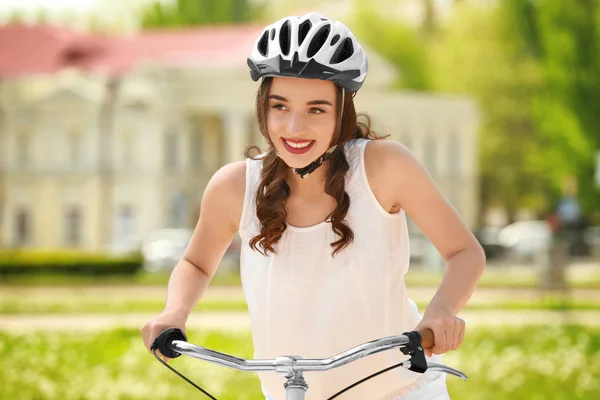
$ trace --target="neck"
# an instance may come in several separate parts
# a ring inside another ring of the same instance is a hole
[[[309,175],[304,178],[302,178],[290,168],[288,172],[287,181],[290,188],[291,192],[297,195],[311,195],[320,192],[324,192],[327,172],[331,161],[326,161],[318,168]]]

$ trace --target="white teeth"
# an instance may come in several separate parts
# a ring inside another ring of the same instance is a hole
[[[312,143],[312,141],[301,143],[293,143],[286,140],[285,139],[286,145],[287,143],[290,147],[297,148],[304,148],[308,146]]]

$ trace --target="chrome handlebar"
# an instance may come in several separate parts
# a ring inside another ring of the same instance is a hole
[[[348,350],[328,358],[318,359],[305,359],[298,356],[282,356],[275,359],[243,359],[195,345],[188,342],[183,333],[180,331],[183,337],[176,338],[172,335],[157,346],[166,357],[173,358],[183,354],[222,366],[242,371],[250,372],[273,371],[288,379],[307,371],[324,371],[342,366],[367,356],[392,349],[399,348],[404,354],[408,354],[412,356],[404,362],[403,366],[414,371],[423,372],[428,369],[444,372],[458,377],[466,381],[468,377],[462,372],[442,364],[434,363],[428,363],[424,366],[418,364],[419,354],[415,354],[415,360],[412,359],[413,353],[409,350],[413,347],[422,354],[421,342],[416,343],[412,332],[397,336],[393,336],[379,339],[356,346]]]

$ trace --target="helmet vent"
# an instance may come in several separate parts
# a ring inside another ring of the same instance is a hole
[[[279,42],[281,50],[283,55],[288,55],[290,50],[291,44],[291,40],[290,23],[288,19],[282,26],[280,30],[279,37]]]
[[[338,47],[334,53],[330,61],[331,64],[335,64],[340,63],[348,59],[352,56],[354,52],[354,48],[352,40],[350,37],[346,37]]]
[[[320,50],[327,40],[331,29],[330,23],[321,27],[317,32],[313,38],[308,48],[307,53],[307,57],[311,58]]]
[[[301,45],[308,34],[312,25],[311,21],[310,20],[306,20],[299,25],[298,44],[299,47]]]
[[[268,45],[269,31],[265,31],[260,39],[258,43],[257,48],[259,52],[263,57],[267,57],[268,51]]]

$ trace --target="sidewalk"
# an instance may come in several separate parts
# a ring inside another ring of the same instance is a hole
[[[138,329],[145,322],[155,316],[154,314],[135,313],[137,314],[77,315],[0,315],[0,331],[19,332],[23,333],[30,330],[53,331],[94,331],[118,328]],[[463,312],[460,316],[467,322],[467,326],[507,326],[575,324],[590,326],[600,326],[600,311],[571,311],[567,312],[551,311],[517,311],[483,310]],[[249,330],[251,325],[248,313],[217,312],[193,313],[188,322],[188,329],[231,330]]]

